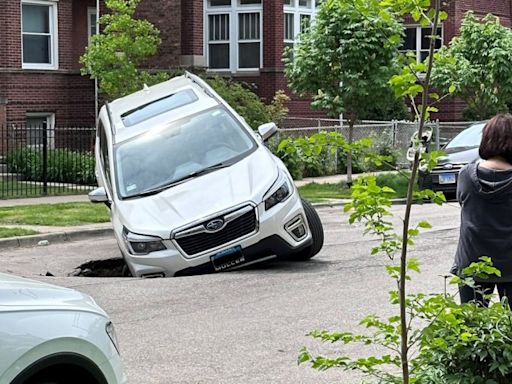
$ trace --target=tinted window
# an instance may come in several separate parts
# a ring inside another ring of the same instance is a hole
[[[105,177],[106,187],[109,193],[111,188],[110,165],[110,160],[108,150],[108,143],[104,127],[101,119],[98,124],[98,133],[100,154],[100,158],[103,171]]]
[[[169,96],[151,102],[121,115],[124,125],[127,127],[134,125],[161,114],[194,102],[198,99],[194,92],[191,90],[184,90],[186,91],[181,91]]]

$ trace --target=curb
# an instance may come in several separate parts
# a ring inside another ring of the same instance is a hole
[[[105,236],[113,236],[113,228],[94,228],[90,229],[81,230],[49,233],[26,236],[0,239],[0,249],[5,248],[32,247],[39,245],[39,242],[44,241],[48,241],[48,243],[60,243],[72,241],[81,240]]]
[[[73,241],[82,240],[99,237],[113,236],[113,228],[109,227],[110,228],[98,228],[75,230],[24,236],[0,239],[0,249],[10,248],[31,247],[38,246],[41,241],[47,241],[50,243],[61,243]],[[313,203],[312,205],[316,208],[326,208],[343,206],[351,200],[347,199],[342,199],[344,200],[321,203]],[[395,199],[391,201],[393,205],[402,205],[406,203],[406,199]]]

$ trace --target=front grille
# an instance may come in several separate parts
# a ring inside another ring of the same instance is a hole
[[[465,164],[451,164],[451,168],[446,168],[445,165],[439,165],[435,167],[434,167],[432,172],[459,172],[461,169]]]
[[[254,208],[252,210],[230,222],[221,230],[215,233],[207,233],[205,232],[177,239],[176,241],[182,250],[189,255],[195,255],[200,253],[217,247],[242,237],[255,231],[257,226],[256,214]]]

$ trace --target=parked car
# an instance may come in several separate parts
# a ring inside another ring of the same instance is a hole
[[[117,384],[126,383],[119,354],[119,350],[113,325],[106,313],[96,304],[92,298],[77,291],[0,273],[0,383],[11,384],[70,384]]]
[[[100,111],[96,147],[97,173],[99,188],[89,194],[92,202],[104,202],[109,206],[115,235],[122,253],[132,275],[143,277],[177,276],[229,270],[277,257],[305,260],[320,252],[324,238],[322,224],[315,210],[308,202],[301,200],[291,177],[283,162],[273,155],[263,143],[278,130],[274,122],[259,126],[257,133],[204,81],[195,75],[188,73],[106,104]]]
[[[435,191],[441,191],[450,197],[453,197],[456,191],[457,185],[458,174],[462,167],[467,164],[479,160],[478,148],[480,144],[484,123],[479,123],[471,126],[461,132],[450,141],[441,149],[446,155],[439,158],[437,166],[430,172],[425,171],[420,169],[419,176],[419,185],[420,189],[431,189]]]

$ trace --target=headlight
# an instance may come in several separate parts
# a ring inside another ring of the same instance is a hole
[[[130,232],[125,228],[123,232],[125,242],[132,253],[136,255],[146,255],[152,252],[158,251],[166,249],[165,245],[163,244],[162,239],[157,237],[134,234]]]
[[[109,338],[113,344],[117,352],[120,353],[119,345],[115,329],[113,323],[110,321],[106,324],[105,329],[105,330]]]
[[[268,210],[277,204],[285,200],[290,194],[290,188],[287,181],[285,180],[279,188],[269,197],[265,200],[265,209]]]

